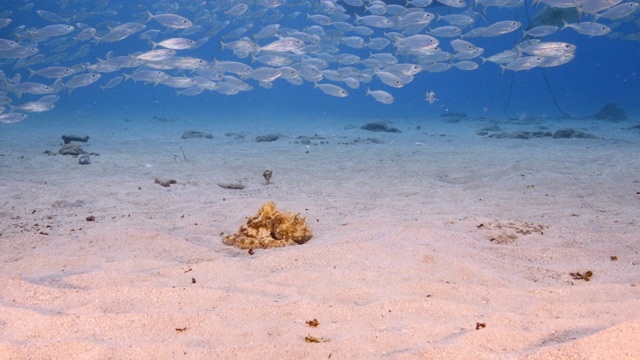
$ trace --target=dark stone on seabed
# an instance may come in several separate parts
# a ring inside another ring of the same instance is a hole
[[[208,134],[200,131],[185,131],[182,136],[181,138],[184,139],[198,138],[202,138],[213,139],[213,135],[212,134]]]
[[[85,136],[67,135],[62,135],[62,139],[64,143],[64,144],[68,144],[73,141],[80,142],[86,142],[89,140],[89,136]]]
[[[85,153],[85,152],[80,145],[74,144],[66,144],[61,147],[58,152],[62,155],[68,155],[77,156]]]
[[[591,134],[590,134],[570,128],[566,128],[568,129],[560,129],[556,131],[553,135],[553,138],[576,138],[593,139],[597,139],[597,137]]]
[[[170,187],[171,184],[177,184],[177,181],[173,179],[165,179],[155,178],[154,182],[157,184],[158,184],[163,187]]]
[[[400,130],[396,128],[390,127],[383,121],[374,121],[376,122],[371,122],[366,124],[361,127],[361,129],[374,132],[385,132],[398,133],[402,132]]]
[[[90,156],[87,154],[84,154],[80,155],[78,159],[79,159],[79,164],[82,165],[88,165],[91,163]]]
[[[267,134],[269,135],[265,135],[257,136],[255,139],[256,142],[272,142],[278,140],[280,136],[277,134]]]
[[[490,138],[507,139],[527,139],[536,138],[551,137],[553,133],[549,132],[545,132],[539,131],[535,132],[519,131],[514,132],[505,132],[497,133],[489,135]]]

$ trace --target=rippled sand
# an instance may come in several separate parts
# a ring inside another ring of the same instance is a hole
[[[262,127],[132,119],[101,127],[96,120],[59,127],[34,121],[2,128],[0,147],[0,359],[55,358],[333,358],[528,358],[535,359],[640,358],[640,278],[639,273],[640,133],[621,129],[637,123],[571,122],[524,125],[500,124],[509,130],[574,128],[597,135],[602,139],[492,139],[474,133],[491,122],[469,121],[454,123],[408,119],[389,123],[403,133],[371,133],[344,125],[363,125],[363,120],[336,120],[292,130],[276,122]],[[233,232],[268,199],[286,211],[300,212],[313,228],[314,237],[304,245],[248,252],[223,245],[222,236]],[[77,158],[43,155],[44,150],[56,151],[65,132],[91,136],[84,150],[97,153],[90,165],[77,165]],[[214,135],[213,139],[179,139],[186,130],[200,130]],[[257,144],[255,136],[280,132],[279,141]],[[223,189],[216,184],[237,182],[246,186],[243,190]],[[267,168],[273,171],[272,183],[265,186],[262,174]],[[154,183],[154,178],[177,180],[168,188]],[[296,143],[298,135],[315,136],[308,145]],[[324,343],[305,343],[306,336],[322,338]],[[223,135],[229,131],[245,135],[244,140]],[[589,270],[593,274],[589,282],[577,278]],[[308,327],[307,320],[318,319],[318,327]]]

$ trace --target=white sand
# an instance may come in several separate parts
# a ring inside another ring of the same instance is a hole
[[[547,124],[551,130],[571,126],[604,137],[598,140],[549,138],[525,140],[490,139],[473,133],[489,123],[474,120],[450,125],[437,120],[404,120],[393,123],[403,134],[382,134],[344,128],[344,122],[316,122],[311,129],[289,129],[283,123],[252,129],[241,124],[169,123],[146,121],[103,123],[87,121],[63,126],[34,121],[0,129],[0,359],[311,358],[397,358],[640,359],[640,231],[638,221],[640,210],[640,134],[620,129],[636,123],[568,122]],[[285,211],[302,212],[314,230],[314,237],[304,245],[248,253],[221,244],[221,234],[233,232],[268,199]],[[66,133],[92,136],[84,150],[100,153],[85,167],[69,156],[46,156],[42,151],[59,149],[59,136]],[[294,143],[297,135],[324,136],[328,144],[306,146]],[[184,130],[213,132],[214,139],[179,140]],[[289,136],[272,143],[255,143],[255,136],[277,131]],[[245,190],[224,190],[215,184],[241,181]],[[344,145],[357,137],[382,139],[384,144],[361,143]],[[569,273],[593,271],[592,281],[574,280]],[[168,189],[153,183],[155,177],[178,180]],[[264,186],[261,174],[266,169],[273,169],[272,185]],[[226,131],[246,132],[244,141],[224,136]],[[535,126],[506,125],[505,130],[536,130]],[[305,343],[306,335],[326,338],[324,343]],[[316,318],[321,325],[312,329],[304,322]],[[359,126],[366,120],[347,121]],[[182,159],[180,144],[189,160]],[[84,220],[93,214],[95,223]]]

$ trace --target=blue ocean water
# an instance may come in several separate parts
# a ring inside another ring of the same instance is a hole
[[[195,115],[211,117],[212,121],[224,121],[228,115],[254,117],[256,122],[275,117],[296,121],[306,113],[321,117],[404,118],[423,118],[427,122],[447,112],[465,112],[471,116],[496,118],[589,116],[606,104],[613,102],[624,108],[629,116],[640,114],[640,62],[639,21],[636,13],[622,19],[597,21],[612,27],[612,32],[603,36],[582,35],[568,28],[543,38],[543,42],[566,42],[577,46],[574,60],[561,66],[502,72],[497,63],[485,62],[477,70],[463,71],[455,68],[439,73],[420,72],[400,88],[389,87],[375,77],[368,83],[363,81],[356,90],[324,79],[319,82],[335,84],[349,90],[349,96],[341,98],[326,95],[309,80],[295,86],[282,79],[273,80],[271,89],[264,89],[254,80],[244,80],[254,88],[235,95],[225,95],[208,89],[195,96],[176,95],[176,89],[160,84],[126,81],[111,89],[101,89],[111,78],[141,70],[146,66],[102,72],[99,82],[70,91],[64,90],[54,93],[60,97],[52,111],[27,113],[27,122],[62,117],[72,121],[73,114],[84,117],[113,115],[117,119],[128,116],[157,116],[183,118]],[[229,43],[246,37],[253,41],[253,35],[266,25],[277,23],[284,29],[306,31],[316,24],[305,17],[309,14],[327,14],[321,1],[304,2],[282,1],[275,7],[264,6],[260,1],[185,1],[163,2],[135,1],[37,1],[9,0],[0,5],[0,16],[12,22],[0,30],[0,38],[14,41],[20,45],[37,47],[43,59],[30,63],[29,58],[3,58],[1,68],[10,83],[19,73],[19,82],[31,81],[51,85],[54,80],[36,76],[29,78],[28,68],[36,70],[52,66],[83,68],[74,75],[92,73],[88,66],[110,57],[135,55],[151,50],[149,42],[139,37],[142,32],[152,29],[160,30],[153,40],[157,42],[174,37],[185,37],[196,41],[207,37],[208,31],[226,21],[230,22],[198,48],[177,51],[176,56],[199,58],[212,65],[214,60],[243,62],[254,67],[265,66],[237,56],[230,49],[221,49],[220,40]],[[521,40],[530,20],[548,6],[527,1],[516,6],[485,6],[470,1],[461,9],[436,3],[423,9],[441,15],[475,12],[475,24],[463,29],[463,33],[504,20],[515,20],[523,23],[519,30],[494,37],[462,37],[484,50],[483,58],[514,48]],[[34,42],[28,32],[57,23],[39,16],[37,10],[45,10],[66,19],[75,28],[71,33]],[[116,26],[129,22],[144,24],[147,28],[120,41],[106,42],[96,40]],[[372,53],[394,53],[401,63],[417,62],[415,57],[397,52],[393,43],[383,50],[355,49],[338,44],[339,52],[353,54],[365,59]],[[148,21],[147,11],[155,14],[168,13],[182,16],[194,22],[194,27],[187,29],[172,28],[154,20]],[[5,93],[13,106],[40,99],[42,95],[32,94],[16,95],[5,83]],[[392,104],[383,104],[366,95],[367,89],[388,91],[396,98]],[[74,41],[81,28],[97,28],[96,39]],[[383,37],[397,29],[369,27],[375,32],[370,36],[347,33],[364,38]],[[239,17],[225,14],[232,7],[243,2],[249,6],[247,12]],[[191,70],[167,69],[165,73],[175,76],[196,76]],[[229,32],[248,25],[252,27],[241,36],[228,37]],[[438,38],[442,50],[453,52],[448,44],[453,38]],[[423,100],[427,91],[434,91],[438,100],[431,104]],[[357,26],[355,14],[348,13],[341,19]],[[435,20],[419,34],[447,23]],[[261,46],[277,40],[276,36],[254,41]],[[333,27],[324,25],[334,33],[319,36],[324,39],[336,35]],[[326,69],[340,69],[339,63],[330,63]],[[85,56],[74,56],[83,47],[87,50]],[[585,13],[583,22],[590,22],[594,17]],[[398,19],[397,15],[385,15],[390,19]],[[292,57],[290,51],[278,54]],[[339,6],[345,3],[326,1]],[[353,65],[362,71],[367,67]],[[360,10],[360,16],[370,15]],[[30,64],[22,67],[23,60]]]

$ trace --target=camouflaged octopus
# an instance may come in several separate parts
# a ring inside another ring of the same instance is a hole
[[[250,249],[283,247],[288,245],[303,244],[312,238],[312,229],[308,226],[304,217],[300,217],[298,213],[294,214],[282,212],[278,210],[274,202],[270,201],[262,206],[257,215],[248,218],[246,223],[242,225],[236,234],[229,235],[223,238],[223,243],[227,245],[232,245],[242,249]]]

